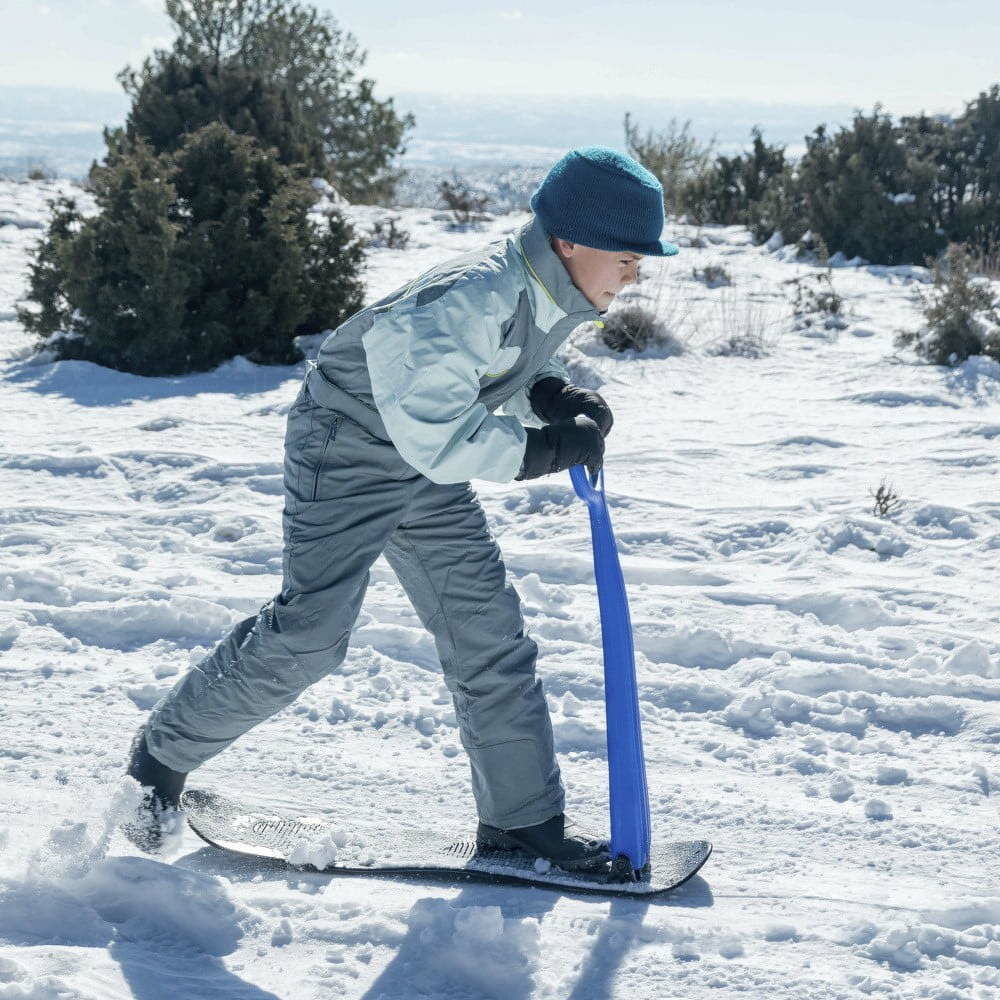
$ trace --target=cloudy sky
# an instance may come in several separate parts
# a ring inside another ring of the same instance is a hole
[[[383,98],[400,91],[504,95],[646,96],[671,100],[741,100],[789,103],[834,103],[869,108],[878,99],[893,113],[960,110],[963,102],[1000,78],[1000,5],[993,0],[905,0],[843,0],[835,6],[776,0],[765,4],[707,0],[601,0],[560,0],[522,5],[484,0],[381,0],[318,0],[368,52],[365,72],[377,81],[376,95]],[[3,28],[0,44],[0,85],[56,85],[115,91],[114,72],[172,37],[161,0],[0,0]]]

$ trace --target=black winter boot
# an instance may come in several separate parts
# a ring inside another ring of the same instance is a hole
[[[180,795],[188,774],[175,771],[158,761],[148,750],[144,725],[138,729],[132,742],[130,759],[127,774],[143,785],[144,798],[134,817],[122,826],[123,831],[130,841],[142,850],[155,853],[162,845],[164,833],[169,831],[171,824],[170,812],[178,810]]]
[[[561,813],[539,824],[508,830],[504,830],[479,822],[477,834],[477,846],[482,849],[517,851],[545,859],[565,870],[593,870],[605,867],[610,860],[609,842],[584,833],[566,815]]]

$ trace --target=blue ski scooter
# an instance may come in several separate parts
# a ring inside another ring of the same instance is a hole
[[[569,469],[575,492],[588,506],[602,630],[609,776],[612,876],[623,880],[636,881],[649,875],[651,827],[635,669],[633,640],[627,596],[604,490],[603,468],[592,478],[582,464]]]

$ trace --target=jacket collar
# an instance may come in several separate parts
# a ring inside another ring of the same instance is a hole
[[[536,216],[532,215],[531,219],[520,227],[514,237],[516,245],[521,249],[535,281],[542,286],[541,294],[548,296],[560,310],[568,314],[580,317],[580,322],[597,319],[604,314],[596,309],[573,282],[563,263],[550,245],[549,237]]]

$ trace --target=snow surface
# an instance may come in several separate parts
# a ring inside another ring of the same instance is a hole
[[[917,296],[927,272],[839,261],[831,280],[848,305],[846,329],[793,320],[789,279],[813,271],[777,239],[757,248],[741,228],[670,228],[686,246],[676,259],[643,262],[644,279],[621,297],[646,301],[687,348],[615,356],[582,326],[564,352],[577,380],[599,388],[615,411],[605,477],[631,601],[655,838],[709,837],[716,851],[699,877],[661,901],[605,901],[541,890],[344,878],[248,866],[208,848],[182,827],[162,858],[138,854],[115,828],[135,793],[121,777],[130,736],[157,698],[237,622],[280,588],[282,435],[303,367],[258,367],[241,358],[188,378],[141,378],[82,363],[35,359],[13,309],[26,287],[28,257],[60,182],[0,184],[0,951],[0,1000],[215,998],[607,997],[984,998],[1000,996],[1000,894],[996,797],[1000,792],[1000,495],[1000,365],[980,357],[950,370],[893,352],[894,331],[919,324]],[[432,644],[383,559],[378,562],[344,667],[198,771],[191,784],[235,790],[271,810],[328,815],[334,832],[303,855],[372,849],[401,829],[468,833],[475,820],[464,754]],[[587,515],[565,474],[523,484],[476,483],[536,641],[573,818],[595,830],[607,830],[601,651]],[[478,230],[452,230],[431,210],[400,210],[411,248],[371,250],[367,282],[373,300],[440,260],[512,231],[526,215],[498,216]],[[771,352],[759,359],[712,353],[727,335],[764,330]],[[904,501],[888,518],[873,516],[870,495],[885,478]],[[691,269],[724,264],[733,285],[709,290]],[[352,207],[365,226],[386,210]]]

